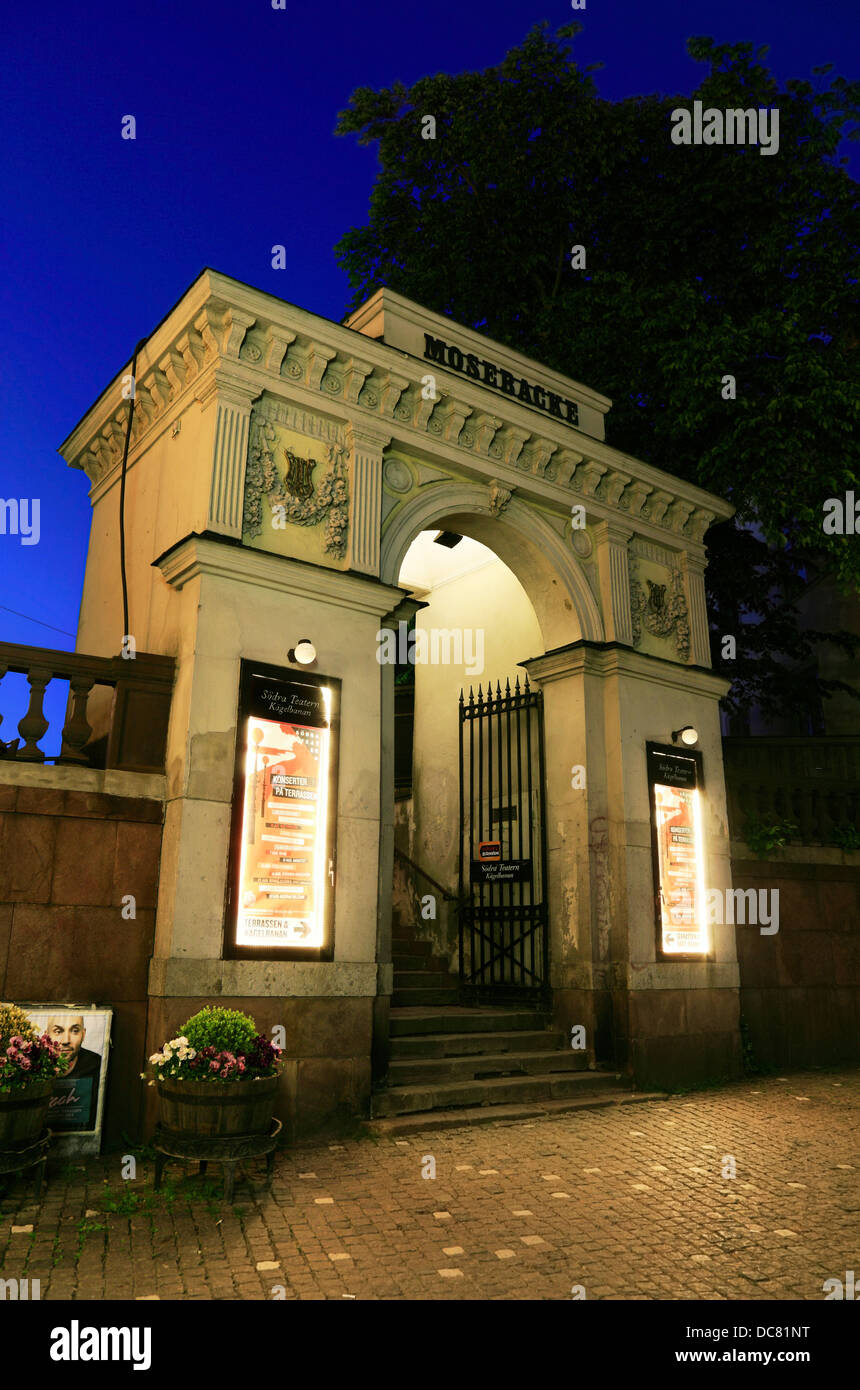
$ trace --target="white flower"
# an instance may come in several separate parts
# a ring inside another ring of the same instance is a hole
[[[176,1041],[180,1046],[187,1047],[188,1045],[188,1041],[187,1037],[183,1036],[177,1039]]]
[[[151,1064],[162,1064],[165,1060],[163,1053],[157,1052],[150,1057],[149,1060]]]

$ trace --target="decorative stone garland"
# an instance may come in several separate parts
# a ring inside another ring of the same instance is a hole
[[[677,569],[672,571],[669,585],[670,593],[659,602],[659,592],[668,586],[658,586],[648,580],[650,593],[646,598],[644,587],[637,577],[637,567],[632,554],[629,558],[630,580],[631,612],[634,648],[640,645],[643,627],[654,636],[666,638],[673,634],[678,657],[683,662],[688,662],[690,650],[690,637],[688,611],[681,574]]]
[[[316,490],[307,498],[292,496],[286,492],[283,477],[275,460],[278,443],[277,431],[268,420],[255,418],[252,423],[244,497],[243,534],[251,539],[261,535],[263,527],[262,497],[266,497],[271,507],[282,506],[287,521],[303,526],[316,525],[327,518],[323,544],[324,551],[340,559],[345,555],[348,523],[349,486],[345,447],[338,443],[324,445],[328,468]]]

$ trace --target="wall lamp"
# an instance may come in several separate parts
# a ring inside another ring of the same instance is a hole
[[[288,661],[308,666],[315,662],[317,655],[316,650],[310,639],[300,639],[296,646],[288,651]]]
[[[671,736],[673,744],[677,744],[679,740],[685,745],[692,748],[698,741],[699,736],[697,731],[693,726],[689,725],[672,732]]]

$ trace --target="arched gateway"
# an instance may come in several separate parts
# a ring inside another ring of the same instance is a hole
[[[138,650],[175,657],[177,676],[167,741],[165,821],[151,974],[148,1052],[203,1001],[247,1008],[266,1027],[286,1026],[288,1065],[284,1112],[298,1132],[343,1107],[366,1112],[374,1072],[384,1074],[393,974],[395,667],[380,658],[383,634],[402,640],[422,603],[399,577],[415,538],[435,530],[481,543],[514,575],[535,615],[539,649],[511,654],[541,706],[545,739],[529,801],[513,774],[505,781],[509,799],[483,827],[453,795],[434,812],[458,826],[468,881],[477,872],[488,902],[507,902],[503,868],[517,843],[524,845],[522,822],[540,805],[547,941],[542,1003],[590,1061],[613,1063],[643,1084],[739,1069],[738,972],[733,928],[704,918],[707,891],[731,886],[718,708],[726,684],[711,673],[704,582],[704,533],[733,510],[720,499],[609,447],[603,429],[610,402],[597,393],[384,289],[340,326],[207,269],[149,337],[139,358],[126,499],[129,625]],[[123,626],[117,521],[127,403],[122,369],[61,448],[92,481],[93,517],[77,649],[107,656],[120,650]],[[459,722],[456,700],[439,717],[452,741]],[[487,591],[485,625],[506,624]],[[677,735],[692,725],[698,736],[694,752]],[[519,842],[498,828],[517,818]],[[472,684],[462,662],[453,683]]]

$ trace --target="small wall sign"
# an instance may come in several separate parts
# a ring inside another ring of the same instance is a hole
[[[532,859],[488,861],[479,859],[471,861],[471,881],[485,883],[530,882],[532,878]]]

